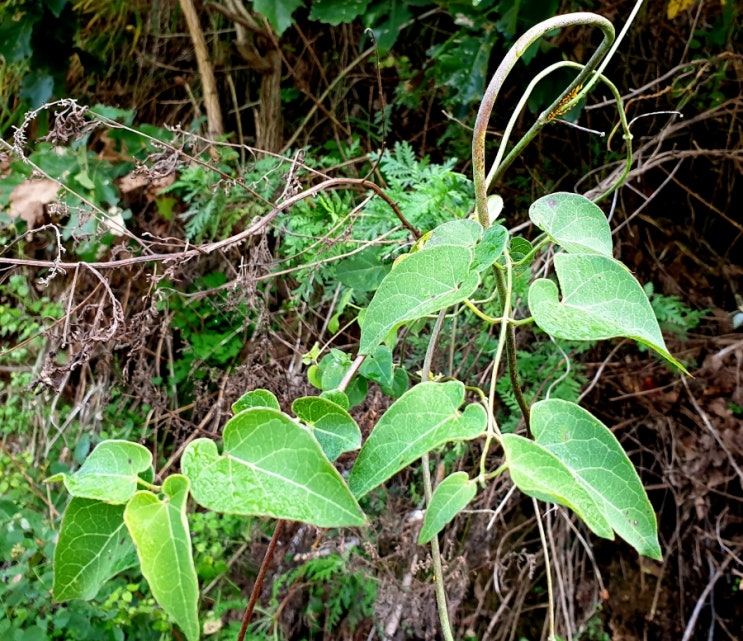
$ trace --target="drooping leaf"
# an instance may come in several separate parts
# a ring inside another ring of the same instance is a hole
[[[381,250],[377,247],[369,247],[337,263],[335,269],[336,278],[343,284],[357,291],[372,291],[376,289],[390,270],[390,266],[382,263],[380,259]]]
[[[483,433],[486,425],[486,413],[481,405],[470,404],[463,411],[459,409],[464,400],[464,385],[457,380],[443,383],[424,382],[414,387],[400,397],[382,416],[362,448],[349,477],[349,486],[356,497],[361,497],[431,450],[449,441],[473,439]]]
[[[381,385],[381,389],[384,393],[393,398],[398,398],[408,390],[409,384],[409,377],[407,372],[403,367],[398,367],[394,369],[392,385],[389,386]]]
[[[326,458],[318,442],[309,430],[281,412],[267,408],[253,408],[242,412],[231,419],[224,428],[224,450],[221,456],[214,441],[199,438],[188,445],[182,457],[181,464],[183,471],[191,480],[194,499],[202,506],[218,512],[249,515],[262,515],[305,522],[322,527],[363,526],[365,518],[339,473]]]
[[[477,489],[475,481],[470,480],[466,472],[461,471],[452,474],[445,478],[435,489],[425,515],[418,541],[419,546],[427,543],[435,536],[463,509],[469,504],[476,495]]]
[[[616,337],[628,337],[645,344],[685,372],[685,368],[668,352],[652,307],[642,287],[627,269],[619,262],[609,257],[595,254],[557,254],[555,258],[555,267],[563,296],[562,301],[558,300],[558,287],[552,280],[538,279],[533,282],[529,291],[529,307],[538,326],[554,337],[572,340],[598,340]]]
[[[336,26],[346,23],[350,23],[365,12],[370,0],[313,0],[309,17],[312,20],[316,20],[329,25]]]
[[[164,500],[149,491],[139,491],[131,499],[124,512],[124,520],[134,542],[142,570],[156,600],[175,621],[190,641],[198,641],[200,630],[198,616],[198,581],[192,555],[192,548],[186,513],[187,500],[189,491],[189,479],[179,474],[168,476],[163,485]]]
[[[392,386],[394,373],[393,368],[392,350],[387,345],[379,345],[364,361],[359,369],[359,374],[370,380],[375,382],[382,386]]]
[[[105,503],[101,501],[73,497],[65,509],[54,554],[54,569],[53,596],[56,601],[75,599],[89,600],[95,597],[101,585],[120,572],[137,564],[137,558],[133,543],[124,523],[124,506]]]
[[[614,534],[603,511],[603,507],[578,481],[575,474],[555,455],[542,445],[516,434],[505,434],[501,437],[510,474],[515,485],[525,494],[543,501],[560,504],[570,508],[585,522],[592,531],[603,538],[614,539]]]
[[[534,202],[529,209],[529,215],[534,224],[548,234],[552,241],[560,245],[569,253],[597,253],[611,258],[613,246],[610,227],[605,215],[597,205],[584,196],[572,193],[559,192],[542,197]]]
[[[280,405],[275,395],[269,391],[262,389],[257,389],[246,393],[231,406],[234,415],[246,409],[257,407],[267,407],[280,410]]]
[[[263,15],[271,25],[279,37],[292,24],[293,20],[292,15],[298,8],[304,6],[303,0],[254,0],[253,5],[255,10]]]
[[[323,397],[310,397],[297,398],[292,405],[292,410],[298,418],[312,429],[314,435],[326,456],[331,461],[335,461],[341,453],[356,450],[361,446],[361,432],[356,422],[343,407]]]
[[[412,254],[389,273],[381,283],[368,308],[362,326],[359,353],[370,354],[392,329],[405,323],[433,313],[462,301],[475,291],[479,283],[478,274],[470,269],[472,254],[468,248],[454,245],[441,245]]]
[[[657,524],[654,511],[648,499],[637,472],[614,435],[606,426],[584,409],[571,402],[555,399],[540,401],[534,404],[531,411],[531,429],[536,441],[560,459],[573,473],[578,481],[603,508],[603,512],[614,531],[641,554],[660,560],[661,552],[657,537]]]
[[[48,478],[46,482],[63,482],[72,496],[97,500],[113,504],[122,504],[129,500],[136,491],[138,476],[152,466],[152,455],[146,448],[139,444],[121,440],[108,440],[100,443],[87,458],[83,464],[74,474],[60,473]]]

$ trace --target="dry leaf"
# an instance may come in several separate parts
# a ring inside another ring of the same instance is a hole
[[[52,180],[44,178],[37,180],[27,180],[17,185],[9,195],[10,207],[7,215],[11,218],[20,218],[28,223],[29,229],[33,229],[44,221],[44,210],[45,206],[56,200],[57,194],[60,188],[58,183]]]

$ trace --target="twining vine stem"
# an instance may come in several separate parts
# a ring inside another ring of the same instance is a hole
[[[436,596],[437,606],[444,641],[454,641],[454,638],[448,614],[448,609],[443,572],[443,566],[437,534],[431,540],[431,555],[434,574],[434,588]],[[422,382],[428,381],[431,370],[431,366],[436,344],[446,315],[446,309],[440,311],[431,334],[421,373]],[[424,453],[421,459],[424,491],[426,505],[430,506],[433,491],[430,467],[430,459],[428,453]]]
[[[506,78],[518,60],[532,44],[551,30],[579,25],[593,25],[601,29],[604,34],[603,40],[583,69],[561,94],[539,117],[531,128],[511,151],[495,172],[492,180],[496,180],[523,150],[549,120],[549,115],[559,107],[566,107],[565,99],[573,94],[577,87],[585,85],[569,102],[577,101],[589,85],[588,79],[607,54],[614,40],[614,29],[611,22],[601,16],[586,12],[578,12],[554,17],[536,25],[523,34],[509,50],[494,74],[486,90],[478,112],[474,128],[472,148],[473,170],[477,218],[486,229],[490,223],[488,218],[485,161],[485,139],[489,120],[498,94],[504,83]]]
[[[262,591],[262,586],[275,552],[276,547],[285,527],[286,521],[279,518],[276,522],[273,534],[268,546],[252,589],[248,604],[243,617],[241,628],[236,641],[244,641],[245,635],[256,605]]]

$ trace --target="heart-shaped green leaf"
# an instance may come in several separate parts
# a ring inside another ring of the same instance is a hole
[[[498,225],[494,225],[485,230],[482,239],[474,248],[474,257],[473,268],[480,273],[495,263],[502,254],[508,240],[508,232],[505,227]]]
[[[657,524],[654,512],[635,469],[617,440],[610,430],[590,413],[573,403],[564,400],[552,399],[534,403],[531,412],[531,429],[537,443],[551,452],[572,471],[576,479],[602,507],[602,511],[613,530],[641,554],[660,560],[661,552],[657,537]]]
[[[72,496],[103,501],[113,504],[122,504],[129,500],[136,491],[138,476],[150,468],[152,464],[151,452],[141,445],[121,440],[108,440],[100,443],[87,458],[82,465],[74,474],[60,473],[48,478],[45,482],[55,482],[64,481],[65,486]]]
[[[584,196],[572,193],[559,192],[542,197],[533,203],[529,210],[529,216],[536,226],[545,231],[552,240],[561,246],[569,253],[596,253],[611,257],[613,246],[610,227],[605,215],[599,207]]]
[[[266,407],[280,410],[280,406],[276,397],[272,392],[262,389],[257,389],[246,393],[231,406],[234,415],[246,409],[257,407]]]
[[[447,477],[437,486],[432,495],[431,502],[426,511],[423,524],[418,540],[418,544],[422,545],[428,542],[442,530],[456,515],[470,503],[475,496],[477,490],[476,483],[469,479],[466,472],[461,471],[452,474]]]
[[[54,570],[53,593],[55,601],[65,601],[71,599],[89,600],[95,597],[101,585],[120,572],[137,564],[137,557],[133,543],[124,523],[124,505],[113,505],[100,501],[73,497],[65,510],[54,555]]]
[[[433,230],[422,250],[428,250],[441,245],[456,245],[471,248],[480,240],[483,234],[483,228],[477,221],[470,219],[457,220],[449,221],[440,225]]]
[[[431,450],[449,441],[473,439],[482,434],[485,429],[487,420],[485,411],[481,405],[469,404],[462,413],[459,409],[464,400],[464,385],[457,380],[443,383],[424,382],[407,391],[382,416],[362,448],[349,477],[349,486],[356,497],[361,497]]]
[[[517,487],[527,495],[543,501],[560,504],[570,508],[583,520],[594,533],[604,538],[613,539],[614,534],[603,511],[603,507],[582,485],[576,478],[576,473],[568,468],[558,457],[542,445],[516,434],[503,434],[502,442],[512,480]]]
[[[558,298],[558,288],[552,280],[540,279],[533,282],[529,291],[529,307],[538,326],[554,337],[572,340],[598,340],[616,337],[628,337],[645,344],[685,372],[685,368],[668,352],[655,315],[643,288],[623,265],[610,257],[594,254],[557,254],[555,258],[555,266],[563,297],[561,302]]]
[[[224,427],[224,453],[219,455],[216,444],[209,439],[198,439],[189,444],[181,459],[182,470],[191,480],[194,499],[202,506],[215,511],[237,514],[270,516],[275,518],[302,521],[322,527],[362,526],[366,519],[338,472],[327,459],[317,441],[309,429],[282,413],[268,408],[252,408],[235,415]]]
[[[338,280],[344,285],[360,292],[375,290],[390,270],[390,265],[381,263],[380,254],[384,251],[384,247],[369,247],[339,262],[335,265],[335,273]]]
[[[382,342],[391,330],[407,322],[423,317],[460,302],[469,297],[476,289],[479,283],[478,273],[471,270],[472,252],[466,247],[455,245],[440,245],[411,254],[385,277],[374,296],[366,312],[362,326],[359,353],[368,355]]]
[[[386,345],[379,345],[364,361],[359,369],[359,374],[370,380],[375,382],[384,387],[388,387],[392,385],[394,381],[393,359],[392,350]]]
[[[385,394],[393,398],[399,398],[402,394],[406,392],[409,386],[409,377],[406,370],[400,366],[394,369],[392,385],[388,386],[382,385],[380,387]]]
[[[292,410],[298,418],[312,429],[314,435],[326,456],[331,461],[335,461],[341,453],[356,450],[361,446],[361,432],[356,422],[344,408],[328,399],[321,397],[303,397],[295,400],[292,405]]]
[[[186,509],[189,490],[189,479],[182,475],[170,475],[163,484],[164,500],[149,491],[139,491],[130,500],[124,512],[124,520],[135,545],[143,574],[149,584],[155,599],[180,627],[189,641],[198,641],[200,630],[198,616],[198,582],[192,555],[191,539],[186,516]]]

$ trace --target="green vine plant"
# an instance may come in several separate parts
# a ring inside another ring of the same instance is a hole
[[[54,559],[54,596],[57,601],[93,598],[102,584],[122,570],[138,564],[158,602],[191,641],[200,638],[198,611],[199,590],[186,515],[190,501],[211,512],[268,517],[279,520],[251,598],[239,639],[244,636],[271,555],[287,519],[324,528],[362,527],[369,522],[358,501],[407,467],[421,460],[427,505],[418,543],[430,544],[442,634],[447,641],[455,638],[449,619],[438,534],[492,482],[506,473],[520,491],[536,500],[569,508],[598,538],[624,538],[640,555],[661,559],[656,516],[637,473],[612,431],[579,404],[546,396],[528,405],[520,389],[514,328],[531,324],[558,340],[591,341],[621,337],[636,340],[685,373],[684,366],[669,353],[646,292],[627,267],[613,257],[611,228],[602,210],[588,198],[572,193],[553,193],[538,199],[529,209],[529,218],[541,233],[531,241],[513,236],[501,223],[497,198],[487,198],[487,189],[538,130],[574,106],[600,77],[600,66],[615,39],[612,25],[598,15],[577,13],[546,20],[519,39],[488,87],[475,127],[473,151],[476,200],[473,217],[444,222],[420,239],[382,279],[367,307],[358,314],[360,337],[356,356],[336,350],[311,367],[308,375],[322,393],[295,399],[289,413],[282,411],[275,396],[266,390],[250,390],[232,406],[233,416],[224,426],[221,445],[208,438],[194,438],[182,451],[179,472],[158,480],[149,449],[137,443],[115,440],[101,442],[76,472],[54,475],[48,482],[63,482],[72,497],[65,511]],[[511,67],[531,43],[552,29],[578,25],[599,26],[605,40],[563,94],[539,118],[536,126],[487,177],[485,171],[484,134],[497,93]],[[464,310],[475,314],[486,331],[493,325],[498,336],[488,389],[473,388],[431,370],[442,322]],[[376,383],[395,399],[365,441],[349,409],[359,381]],[[428,456],[460,442],[480,440],[482,453],[476,469],[455,471],[433,488]],[[400,327],[435,319],[422,367],[414,376],[393,360]],[[553,250],[554,276],[537,278],[528,286],[528,315],[518,319],[512,295],[515,271],[527,269],[538,254]],[[523,432],[503,433],[496,418],[496,384],[506,371],[522,414]],[[359,451],[349,475],[341,475],[334,463],[342,453]],[[500,310],[496,317],[484,312],[480,301],[496,299]],[[556,638],[551,588],[548,581],[550,636]],[[495,292],[485,290],[485,283],[495,283]]]

